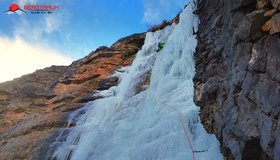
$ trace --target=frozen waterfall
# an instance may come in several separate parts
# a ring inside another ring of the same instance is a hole
[[[192,32],[198,28],[198,17],[192,13],[195,8],[195,4],[190,3],[180,16],[180,20],[179,24],[170,26],[154,33],[147,33],[145,43],[141,51],[139,51],[132,65],[116,72],[114,76],[118,76],[120,80],[119,85],[108,90],[95,93],[105,97],[91,102],[76,112],[69,116],[69,124],[75,123],[75,127],[63,130],[68,133],[67,138],[60,143],[52,158],[60,160],[65,160],[69,159],[74,160],[192,160],[192,150],[203,151],[194,154],[194,160],[216,160],[223,159],[219,147],[219,143],[215,136],[207,133],[200,122],[199,115],[199,108],[193,103],[193,84],[192,79],[194,75],[194,63],[193,56],[197,42],[196,37]],[[158,42],[166,42],[165,46],[160,52],[156,52]],[[149,85],[143,87],[145,80],[151,75]]]

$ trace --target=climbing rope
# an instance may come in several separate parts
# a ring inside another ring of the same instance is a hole
[[[156,97],[149,89],[148,92],[156,101],[160,103],[164,106],[165,106],[170,109],[178,113],[179,114],[180,122],[181,125],[183,129],[188,145],[192,152],[192,160],[195,160],[195,153],[205,152],[208,150],[200,151],[194,150],[189,137],[188,134],[187,130],[184,124],[184,120],[182,112],[175,108],[165,102],[161,101],[158,97]]]

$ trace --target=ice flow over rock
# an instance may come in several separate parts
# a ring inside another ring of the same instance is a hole
[[[138,52],[133,64],[129,67],[123,68],[115,74],[120,80],[119,85],[110,89],[96,93],[104,97],[89,103],[78,111],[69,116],[69,124],[75,123],[75,127],[60,132],[63,134],[67,133],[67,138],[53,144],[59,146],[53,155],[53,159],[64,160],[70,159],[75,160],[167,160],[216,160],[223,159],[219,147],[219,143],[214,135],[207,134],[200,121],[199,116],[199,109],[193,102],[193,85],[192,78],[194,74],[194,63],[193,56],[197,42],[196,37],[192,32],[197,30],[198,24],[198,17],[193,14],[195,7],[195,3],[190,3],[180,15],[180,22],[176,25],[169,26],[162,30],[152,33],[147,33],[145,43],[141,51]],[[147,89],[139,93],[139,87],[143,86],[144,81],[151,72],[151,78]],[[165,42],[165,46],[161,51],[156,53],[158,42]],[[192,152],[194,150],[203,152],[195,153],[194,158]],[[188,143],[186,135],[189,139]]]

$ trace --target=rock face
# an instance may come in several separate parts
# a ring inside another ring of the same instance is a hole
[[[280,54],[279,22],[279,0],[236,0],[232,1],[228,0],[200,0],[198,3],[198,11],[200,19],[200,24],[198,34],[198,41],[197,51],[195,55],[196,69],[196,74],[194,78],[195,90],[195,103],[201,107],[201,119],[206,129],[210,132],[216,134],[222,145],[222,149],[227,159],[261,160],[280,159]]]
[[[133,60],[137,51],[144,45],[145,33],[141,34],[135,34],[121,39],[110,47],[101,47],[84,58],[74,62],[69,66],[53,66],[22,77],[18,79],[0,84],[0,160],[40,159],[47,154],[51,143],[57,135],[59,129],[66,126],[67,116],[70,112],[80,107],[85,103],[99,97],[92,97],[93,90],[103,90],[117,84],[118,79],[110,77],[116,69],[129,65]],[[40,154],[44,154],[42,157]]]

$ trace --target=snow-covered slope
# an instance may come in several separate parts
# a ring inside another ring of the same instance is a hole
[[[194,74],[194,68],[193,55],[197,42],[195,35],[193,35],[193,31],[197,30],[198,22],[198,18],[192,13],[195,8],[194,3],[190,3],[180,16],[180,24],[167,27],[163,30],[152,33],[147,33],[145,44],[130,67],[124,68],[114,75],[120,77],[120,81],[119,85],[108,90],[97,93],[105,97],[105,98],[94,101],[72,114],[69,119],[69,123],[76,123],[75,127],[65,130],[62,136],[67,132],[68,136],[56,151],[53,156],[54,159],[65,160],[70,156],[72,160],[182,160],[184,159],[189,160],[193,159],[200,160],[217,160],[222,159],[219,148],[219,144],[214,135],[207,134],[200,122],[199,117],[199,108],[193,104],[193,85],[192,78]],[[150,84],[145,91],[138,93],[139,89],[149,73],[151,69],[151,79]],[[156,51],[158,42],[166,42],[165,46],[158,54]],[[203,151],[192,154],[193,150],[198,151]]]

